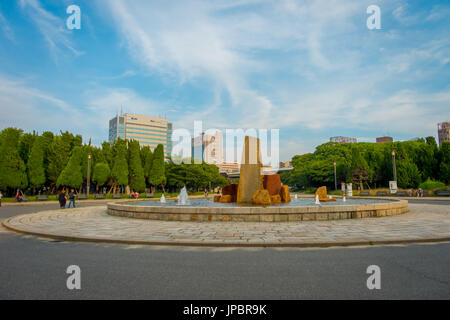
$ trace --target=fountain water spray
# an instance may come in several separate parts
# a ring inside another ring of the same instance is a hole
[[[177,198],[178,198],[178,205],[189,205],[189,201],[187,191],[185,186],[181,189],[180,193]]]
[[[343,202],[346,202],[346,198],[344,194],[343,198]]]
[[[320,205],[321,204],[319,199],[319,195],[316,195],[315,199],[315,203],[316,205]]]
[[[160,198],[160,202],[162,203],[166,203],[166,200],[164,194],[162,194],[162,196]]]

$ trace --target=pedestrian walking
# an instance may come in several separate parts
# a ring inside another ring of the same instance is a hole
[[[208,196],[208,191],[205,187],[204,192],[204,196],[207,200]]]
[[[72,207],[70,206],[72,205],[74,209],[75,207],[75,199],[76,195],[73,188],[72,190],[71,188],[71,190],[69,194],[69,203],[68,208]]]
[[[64,190],[61,190],[61,191],[58,197],[59,202],[61,210],[62,209],[64,209],[66,205],[66,202],[67,198]]]
[[[0,208],[2,204],[2,199],[3,195],[1,190],[0,193]]]

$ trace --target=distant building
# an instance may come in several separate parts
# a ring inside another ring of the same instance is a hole
[[[443,141],[450,141],[450,122],[443,122],[438,124],[438,134],[439,146],[441,146]]]
[[[336,137],[330,137],[330,142],[343,143],[356,143],[357,141],[357,139],[355,138],[339,136],[334,136]]]
[[[220,173],[221,172],[232,173],[239,172],[240,170],[240,164],[237,162],[224,162],[218,165]]]
[[[377,137],[376,139],[376,143],[382,143],[389,142],[393,142],[393,138],[388,136],[383,136],[385,137]]]
[[[119,138],[130,140],[137,140],[141,146],[149,146],[153,151],[159,143],[164,146],[165,157],[169,157],[172,150],[172,143],[171,139],[173,130],[172,123],[167,122],[167,120],[163,118],[159,118],[142,115],[130,114],[125,114],[121,115],[118,115],[109,121],[109,141],[112,142]]]
[[[191,142],[192,152],[192,157],[203,161],[209,164],[215,164],[217,165],[223,163],[223,140],[221,131],[217,131],[214,133],[203,133],[196,137],[192,138],[192,144]]]
[[[292,167],[292,161],[287,161],[283,162],[279,162],[279,168],[288,168]]]

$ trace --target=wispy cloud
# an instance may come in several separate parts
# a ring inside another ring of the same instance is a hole
[[[0,27],[5,37],[14,43],[16,43],[16,40],[14,32],[12,29],[10,24],[2,14],[0,11]]]
[[[65,21],[61,18],[44,9],[38,0],[20,0],[20,6],[24,11],[32,20],[44,38],[55,61],[58,61],[58,56],[65,51],[68,50],[73,54],[78,56],[84,53],[77,50],[72,43],[69,37],[71,33],[65,26]]]

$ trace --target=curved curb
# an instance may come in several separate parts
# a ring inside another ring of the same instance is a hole
[[[8,229],[18,233],[57,240],[82,242],[99,243],[124,244],[129,245],[172,246],[203,247],[244,247],[263,248],[267,247],[280,248],[316,248],[339,247],[369,246],[380,245],[395,245],[410,244],[431,243],[450,242],[450,237],[437,238],[415,239],[378,240],[372,241],[367,240],[357,241],[325,242],[291,242],[287,243],[271,242],[234,243],[203,242],[175,241],[157,241],[135,240],[104,238],[93,238],[78,236],[73,236],[29,231],[12,226],[8,221],[19,216],[15,216],[2,221],[2,225]]]

